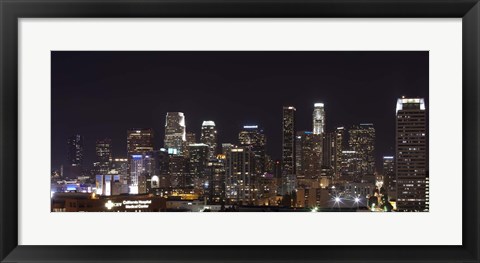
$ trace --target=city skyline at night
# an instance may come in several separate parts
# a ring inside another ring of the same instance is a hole
[[[250,206],[319,210],[350,205],[350,209],[365,207],[373,211],[428,211],[429,198],[428,151],[428,51],[355,51],[343,52],[309,51],[153,51],[149,52],[73,51],[54,51],[52,55],[52,195],[62,200],[70,195],[92,194],[86,203],[78,204],[84,207],[101,205],[106,210],[172,211],[189,209],[182,200],[202,211],[238,211]],[[77,210],[78,206],[65,208],[58,202],[52,206],[53,211]],[[402,193],[397,193],[397,180],[402,187]],[[129,199],[119,200],[126,194],[131,195]],[[395,158],[402,158],[397,168]],[[396,208],[398,194],[401,206]],[[413,181],[420,186],[413,190]]]

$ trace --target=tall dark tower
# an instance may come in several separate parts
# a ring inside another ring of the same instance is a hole
[[[426,110],[425,103],[423,98],[402,98],[397,100],[396,113],[396,165],[397,187],[397,211],[429,211],[429,185],[427,151],[427,129]]]
[[[68,165],[71,166],[76,166],[81,167],[83,164],[84,144],[84,141],[83,136],[77,134],[68,138]]]
[[[295,188],[295,176],[296,172],[295,157],[295,113],[296,109],[291,106],[283,106],[283,128],[282,151],[282,188],[282,192],[283,194],[292,192]]]
[[[112,161],[111,139],[107,138],[99,140],[98,141],[97,139],[95,147],[96,155],[96,161],[94,164],[95,169],[98,174],[100,174],[104,175],[108,173],[111,167]]]

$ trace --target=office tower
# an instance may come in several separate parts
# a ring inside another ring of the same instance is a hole
[[[146,193],[147,189],[146,188],[146,183],[145,168],[144,155],[142,154],[134,154],[130,156],[130,170],[129,189],[129,193],[132,194],[142,194]]]
[[[322,135],[318,134],[314,134],[309,131],[301,131],[297,132],[295,145],[296,149],[296,174],[308,179],[317,179],[320,175],[322,159],[321,150],[322,139]]]
[[[111,169],[114,170],[116,170],[114,171],[122,176],[126,176],[128,171],[128,159],[126,158],[115,158],[112,160]]]
[[[205,191],[204,186],[205,182],[207,182],[206,173],[207,162],[209,158],[209,146],[205,144],[201,143],[199,144],[190,144],[188,147],[189,156],[188,163],[188,168],[189,178],[187,178],[186,183],[188,186],[192,186],[195,190],[199,190],[201,192]]]
[[[84,145],[84,141],[83,136],[77,134],[68,138],[67,142],[68,144],[68,165],[71,166],[76,166],[80,167],[83,165]]]
[[[336,146],[336,133],[334,132],[324,132],[322,138],[322,167],[323,169],[327,169],[333,173],[334,171],[335,160]]]
[[[173,154],[169,154],[169,169],[170,183],[171,187],[172,187],[177,190],[179,189],[183,189],[187,187],[187,157],[186,159],[183,155]]]
[[[154,146],[153,140],[154,136],[153,129],[149,128],[135,128],[127,130],[127,152],[128,156],[135,154],[145,153],[146,152],[153,151]]]
[[[325,124],[325,115],[324,104],[322,103],[315,103],[314,105],[313,118],[313,134],[322,134],[326,131]]]
[[[196,138],[196,134],[192,132],[187,132],[186,134],[186,138],[187,146],[191,144],[196,144],[197,142]]]
[[[341,168],[340,166],[341,179],[346,180],[352,182],[360,182],[362,177],[359,168],[363,159],[359,158],[359,154],[355,151],[348,150],[342,151],[342,159]]]
[[[226,168],[226,176],[225,180],[226,186],[226,197],[229,203],[246,204],[250,203],[254,197],[252,192],[253,180],[252,176],[253,166],[253,154],[249,148],[245,147],[246,148],[234,148],[227,152],[226,163],[225,170]]]
[[[226,156],[228,151],[230,151],[234,146],[230,143],[222,143],[222,154]]]
[[[167,112],[166,118],[165,129],[164,146],[170,154],[181,155],[185,155],[186,134],[185,115],[181,112]]]
[[[205,121],[202,123],[201,132],[201,136],[200,141],[205,144],[209,146],[209,158],[213,160],[216,156],[217,150],[217,132],[214,121]]]
[[[95,145],[96,157],[94,165],[96,173],[99,174],[104,175],[108,173],[111,167],[112,163],[112,154],[111,147],[112,149],[111,140],[108,138],[104,138],[106,139],[97,140]]]
[[[283,172],[282,181],[282,194],[289,193],[295,189],[296,178],[295,176],[296,172],[295,165],[295,113],[296,109],[291,106],[284,106],[283,109],[283,126],[282,149],[282,174]]]
[[[132,155],[141,155],[147,152],[153,151],[154,146],[153,141],[154,134],[153,129],[149,128],[135,128],[127,130],[127,148],[128,170],[127,172],[128,176],[131,176],[131,170],[130,170],[132,163]]]
[[[258,175],[262,174],[266,172],[266,137],[263,130],[259,129],[257,125],[249,125],[247,126],[243,126],[243,130],[239,132],[238,138],[239,136],[239,142],[240,146],[245,147],[249,147],[253,153],[255,157],[254,172]]]
[[[429,211],[429,189],[427,137],[427,131],[426,108],[424,98],[402,98],[397,100],[396,113],[396,159],[397,193],[397,211]]]
[[[352,127],[349,131],[349,143],[350,149],[356,152],[357,156],[360,160],[359,171],[362,177],[372,177],[375,172],[375,159],[374,155],[375,151],[375,130],[373,124],[360,124]]]
[[[396,199],[396,184],[395,165],[395,161],[393,156],[383,156],[383,187],[387,192],[390,199]]]
[[[346,135],[346,130],[342,127],[337,127],[335,131],[335,148],[334,153],[335,151],[334,162],[334,172],[336,179],[340,178],[341,174],[342,160],[342,151],[345,150],[344,143]]]
[[[208,180],[205,184],[206,190],[205,194],[210,204],[225,204],[225,165],[226,159],[212,159],[208,161],[207,166],[206,173]]]

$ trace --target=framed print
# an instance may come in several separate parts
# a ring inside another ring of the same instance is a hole
[[[179,262],[186,261],[297,261],[301,262],[378,261],[406,262],[421,261],[478,262],[478,143],[479,5],[477,1],[303,1],[143,1],[1,1],[2,34],[0,186],[1,196],[1,236],[0,257],[3,262],[77,261],[82,262],[123,261]]]

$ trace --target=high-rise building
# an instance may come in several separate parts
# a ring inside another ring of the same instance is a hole
[[[254,172],[258,175],[262,174],[266,172],[266,137],[263,130],[259,129],[257,125],[249,125],[247,126],[243,126],[243,130],[239,134],[239,142],[240,146],[245,147],[249,147],[254,155],[255,161],[254,168]]]
[[[283,106],[283,126],[282,149],[282,194],[288,193],[292,192],[295,188],[296,181],[295,150],[295,113],[296,109],[291,106]]]
[[[187,132],[186,134],[186,138],[187,146],[191,144],[196,144],[197,142],[196,138],[196,134],[192,132]]]
[[[187,187],[188,186],[187,179],[187,157],[186,159],[183,155],[173,154],[169,154],[169,163],[168,168],[169,166],[170,185],[175,189],[183,189]]]
[[[96,155],[96,159],[94,165],[95,170],[97,174],[99,174],[104,175],[108,173],[111,167],[112,163],[112,150],[111,139],[107,138],[99,140],[98,141],[97,139],[95,147]]]
[[[225,204],[225,165],[226,159],[212,159],[208,161],[207,166],[206,173],[208,180],[205,184],[206,190],[205,194],[211,204]]]
[[[344,141],[345,141],[346,130],[342,127],[337,127],[335,131],[335,148],[334,167],[334,174],[337,179],[340,178],[341,174],[342,160],[342,151],[346,150],[344,146],[345,145]]]
[[[308,179],[317,179],[320,175],[322,160],[321,150],[322,138],[322,134],[314,134],[309,131],[301,131],[297,132],[295,145],[296,149],[296,174]]]
[[[313,134],[322,134],[326,131],[325,124],[325,115],[324,104],[322,103],[315,103],[314,105],[313,118]]]
[[[217,153],[217,132],[214,121],[205,121],[202,123],[201,132],[201,140],[200,138],[201,143],[208,145],[210,150],[209,151],[209,157],[210,159],[214,159]]]
[[[189,177],[187,180],[187,185],[191,186],[198,190],[202,192],[206,189],[204,189],[205,182],[207,182],[206,173],[207,162],[209,158],[209,146],[205,144],[201,143],[199,144],[190,144],[188,147],[189,156],[188,163],[188,167]]]
[[[396,184],[395,165],[395,161],[393,156],[383,156],[383,187],[387,192],[390,199],[392,199],[390,198],[396,199]]]
[[[397,211],[429,211],[429,189],[427,136],[427,119],[425,102],[423,98],[401,98],[397,100],[396,111],[396,160],[397,192]]]
[[[360,160],[359,168],[359,172],[362,177],[372,177],[375,173],[375,130],[373,124],[360,124],[352,127],[349,131],[349,145],[351,149],[357,153],[357,156]]]
[[[127,130],[127,149],[128,169],[127,174],[131,177],[131,165],[133,164],[132,159],[132,155],[141,155],[145,153],[153,151],[154,147],[153,139],[154,135],[153,129],[149,128],[135,128]],[[129,181],[130,186],[131,185],[132,181]]]
[[[145,174],[146,170],[145,161],[145,155],[141,154],[134,154],[130,156],[130,167],[129,194],[143,194],[147,192],[146,180],[146,176]]]
[[[167,148],[168,152],[172,154],[185,155],[186,135],[185,115],[181,112],[167,112],[166,119],[165,128],[164,147]]]
[[[336,148],[336,133],[334,132],[324,132],[322,138],[322,168],[327,169],[333,173],[334,171],[335,160]]]
[[[225,181],[226,185],[226,197],[229,203],[243,204],[247,204],[251,202],[254,197],[253,189],[254,181],[252,172],[253,170],[253,154],[249,148],[245,147],[246,148],[234,148],[227,152],[226,163],[225,167],[226,171]]]
[[[230,151],[234,146],[233,144],[229,143],[222,143],[222,154],[226,156],[228,151]]]
[[[359,167],[360,167],[362,159],[360,157],[359,159],[359,154],[355,151],[347,150],[343,150],[341,156],[342,154],[342,161],[340,171],[341,175],[341,179],[346,180],[352,182],[360,182],[362,178],[361,175]]]
[[[81,167],[83,165],[84,149],[84,141],[83,136],[77,134],[68,138],[67,142],[68,144],[68,165],[73,166],[77,166]]]

